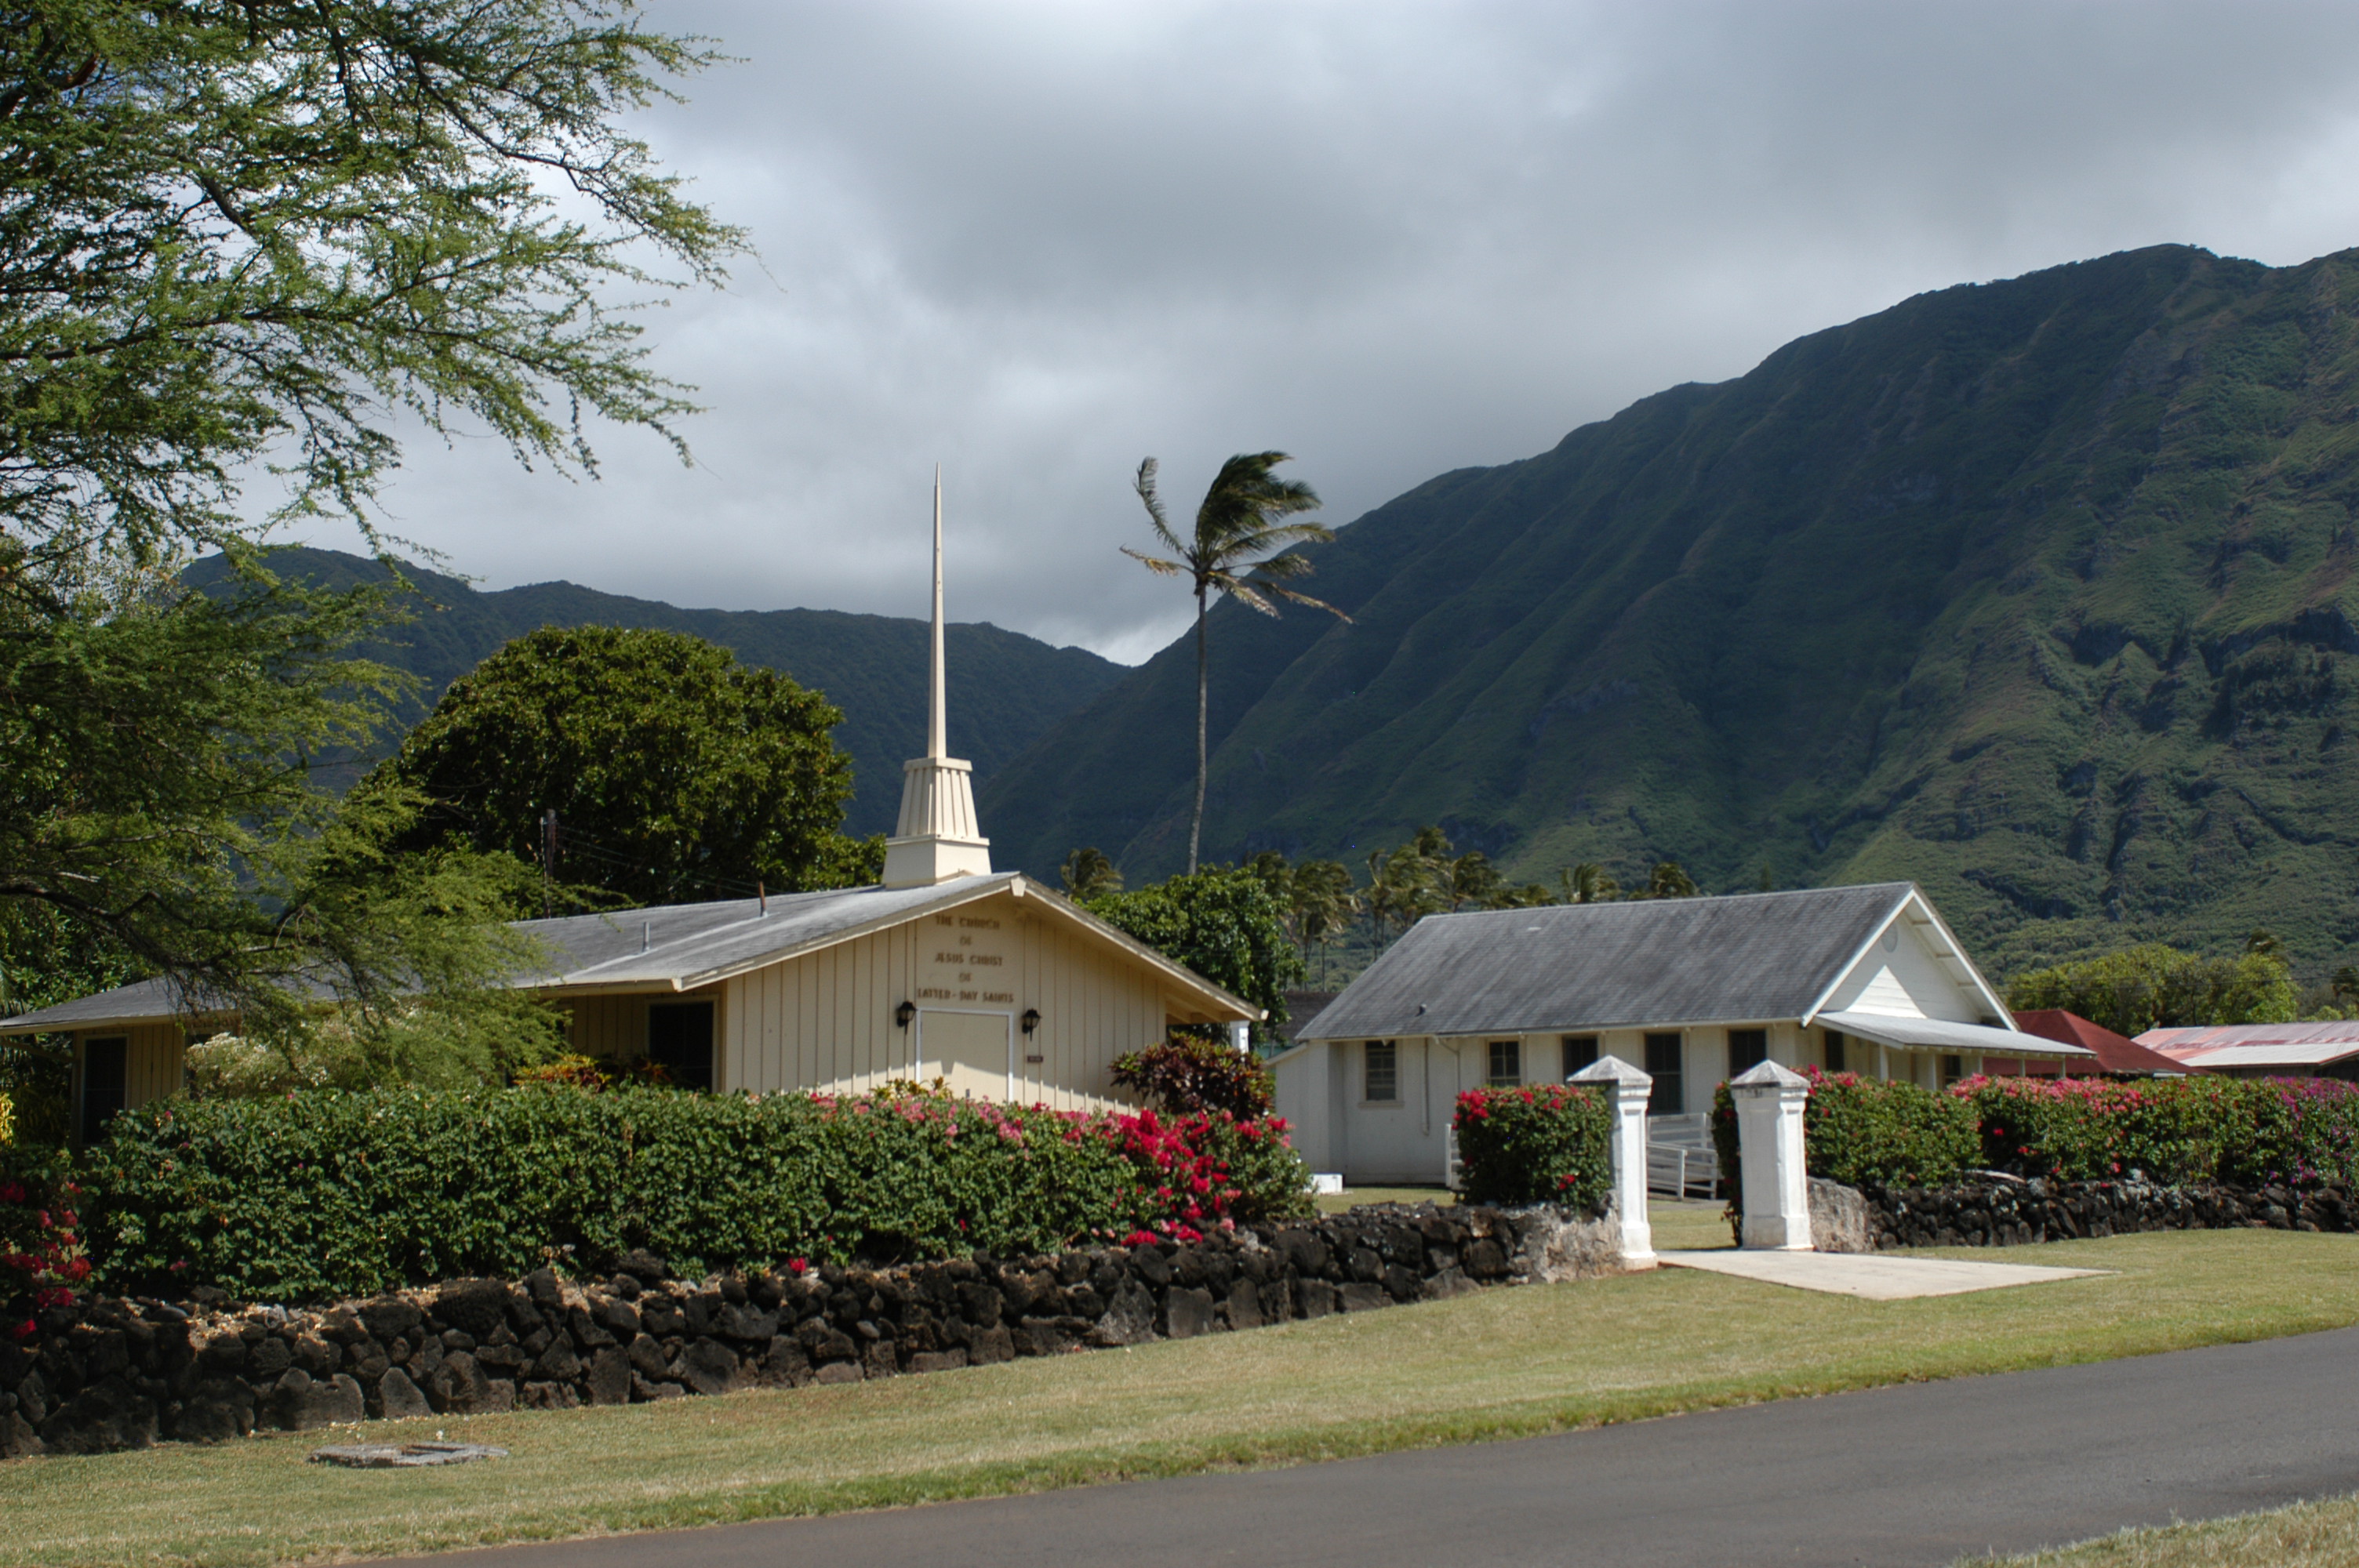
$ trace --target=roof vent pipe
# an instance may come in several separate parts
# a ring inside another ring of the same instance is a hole
[[[643,931],[642,952],[646,953],[651,950],[651,921],[643,921]]]

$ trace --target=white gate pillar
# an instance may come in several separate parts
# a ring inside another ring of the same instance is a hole
[[[1808,1080],[1772,1062],[1764,1061],[1729,1082],[1738,1116],[1744,1217],[1742,1246],[1748,1249],[1811,1250],[1803,1123]]]
[[[1569,1082],[1577,1085],[1604,1085],[1612,1120],[1611,1143],[1615,1202],[1620,1224],[1622,1262],[1631,1269],[1653,1268],[1658,1261],[1651,1244],[1647,1179],[1646,1113],[1653,1080],[1648,1074],[1616,1057],[1605,1055],[1576,1073]]]

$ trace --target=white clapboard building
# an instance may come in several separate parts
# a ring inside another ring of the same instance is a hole
[[[1762,1060],[1913,1080],[1930,1088],[1975,1072],[2020,1070],[2026,1058],[2092,1059],[2086,1049],[2024,1033],[1922,892],[1908,882],[1748,895],[1599,903],[1429,916],[1416,925],[1300,1030],[1290,1048],[1274,1058],[1278,1106],[1311,1168],[1357,1184],[1442,1183],[1451,1159],[1448,1129],[1458,1094],[1470,1088],[1560,1082],[1603,1055],[1614,1055],[1653,1076],[1650,1115],[1666,1137],[1695,1141],[1716,1086]]]

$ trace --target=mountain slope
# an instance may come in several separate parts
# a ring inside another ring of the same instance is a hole
[[[899,803],[901,763],[924,751],[928,625],[917,620],[799,609],[766,611],[689,610],[556,581],[483,593],[454,578],[409,567],[407,573],[423,592],[414,622],[371,654],[420,677],[427,706],[502,643],[541,626],[602,625],[676,630],[726,646],[749,664],[777,669],[826,694],[846,715],[835,736],[853,762],[855,789],[844,829],[859,835],[891,831]],[[1057,648],[989,624],[952,624],[946,629],[951,749],[973,762],[977,780],[986,779],[1055,720],[1113,685],[1124,668],[1080,648]],[[385,568],[371,559],[341,552],[301,548],[279,552],[271,564],[283,575],[341,586],[385,579]],[[204,585],[223,576],[217,557],[192,566],[190,579]]]
[[[1932,295],[1788,345],[1738,381],[1668,390],[1522,462],[1442,475],[1339,531],[1310,587],[1352,612],[1353,624],[1299,611],[1276,622],[1223,605],[1212,634],[1215,755],[1205,844],[1221,858],[1265,847],[1350,858],[1434,820],[1531,878],[1577,860],[1605,860],[1627,876],[1658,856],[1681,860],[1710,887],[1793,886],[1913,876],[1998,968],[2149,934],[2217,946],[2268,925],[2311,967],[2359,941],[2359,781],[2349,765],[2347,655],[2355,651],[2353,500],[2359,492],[2359,252],[2283,269],[2161,246]],[[1005,862],[1040,870],[1077,843],[1103,846],[1134,879],[1169,870],[1183,852],[1190,771],[1191,650],[1183,640],[1051,729],[984,790],[981,808]]]

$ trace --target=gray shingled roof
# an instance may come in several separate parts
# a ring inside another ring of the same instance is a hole
[[[1300,1032],[1298,1039],[1332,1039],[1759,1022],[1802,1017],[1916,889],[1905,882],[1735,896],[1603,903],[1430,916],[1414,926]]]
[[[517,923],[517,929],[541,940],[552,958],[550,972],[517,983],[537,988],[645,989],[695,987],[871,929],[898,924],[911,916],[1003,892],[1024,879],[1013,871],[962,878],[945,884],[903,889],[871,887],[772,896],[766,912],[757,899],[673,905]],[[151,979],[0,1022],[0,1033],[31,1033],[171,1019],[179,1011],[177,995],[168,981]],[[1256,1010],[1075,909],[1071,914],[1117,943],[1160,963],[1177,976],[1256,1016]],[[1032,883],[1026,890],[1036,895],[1046,891]]]

